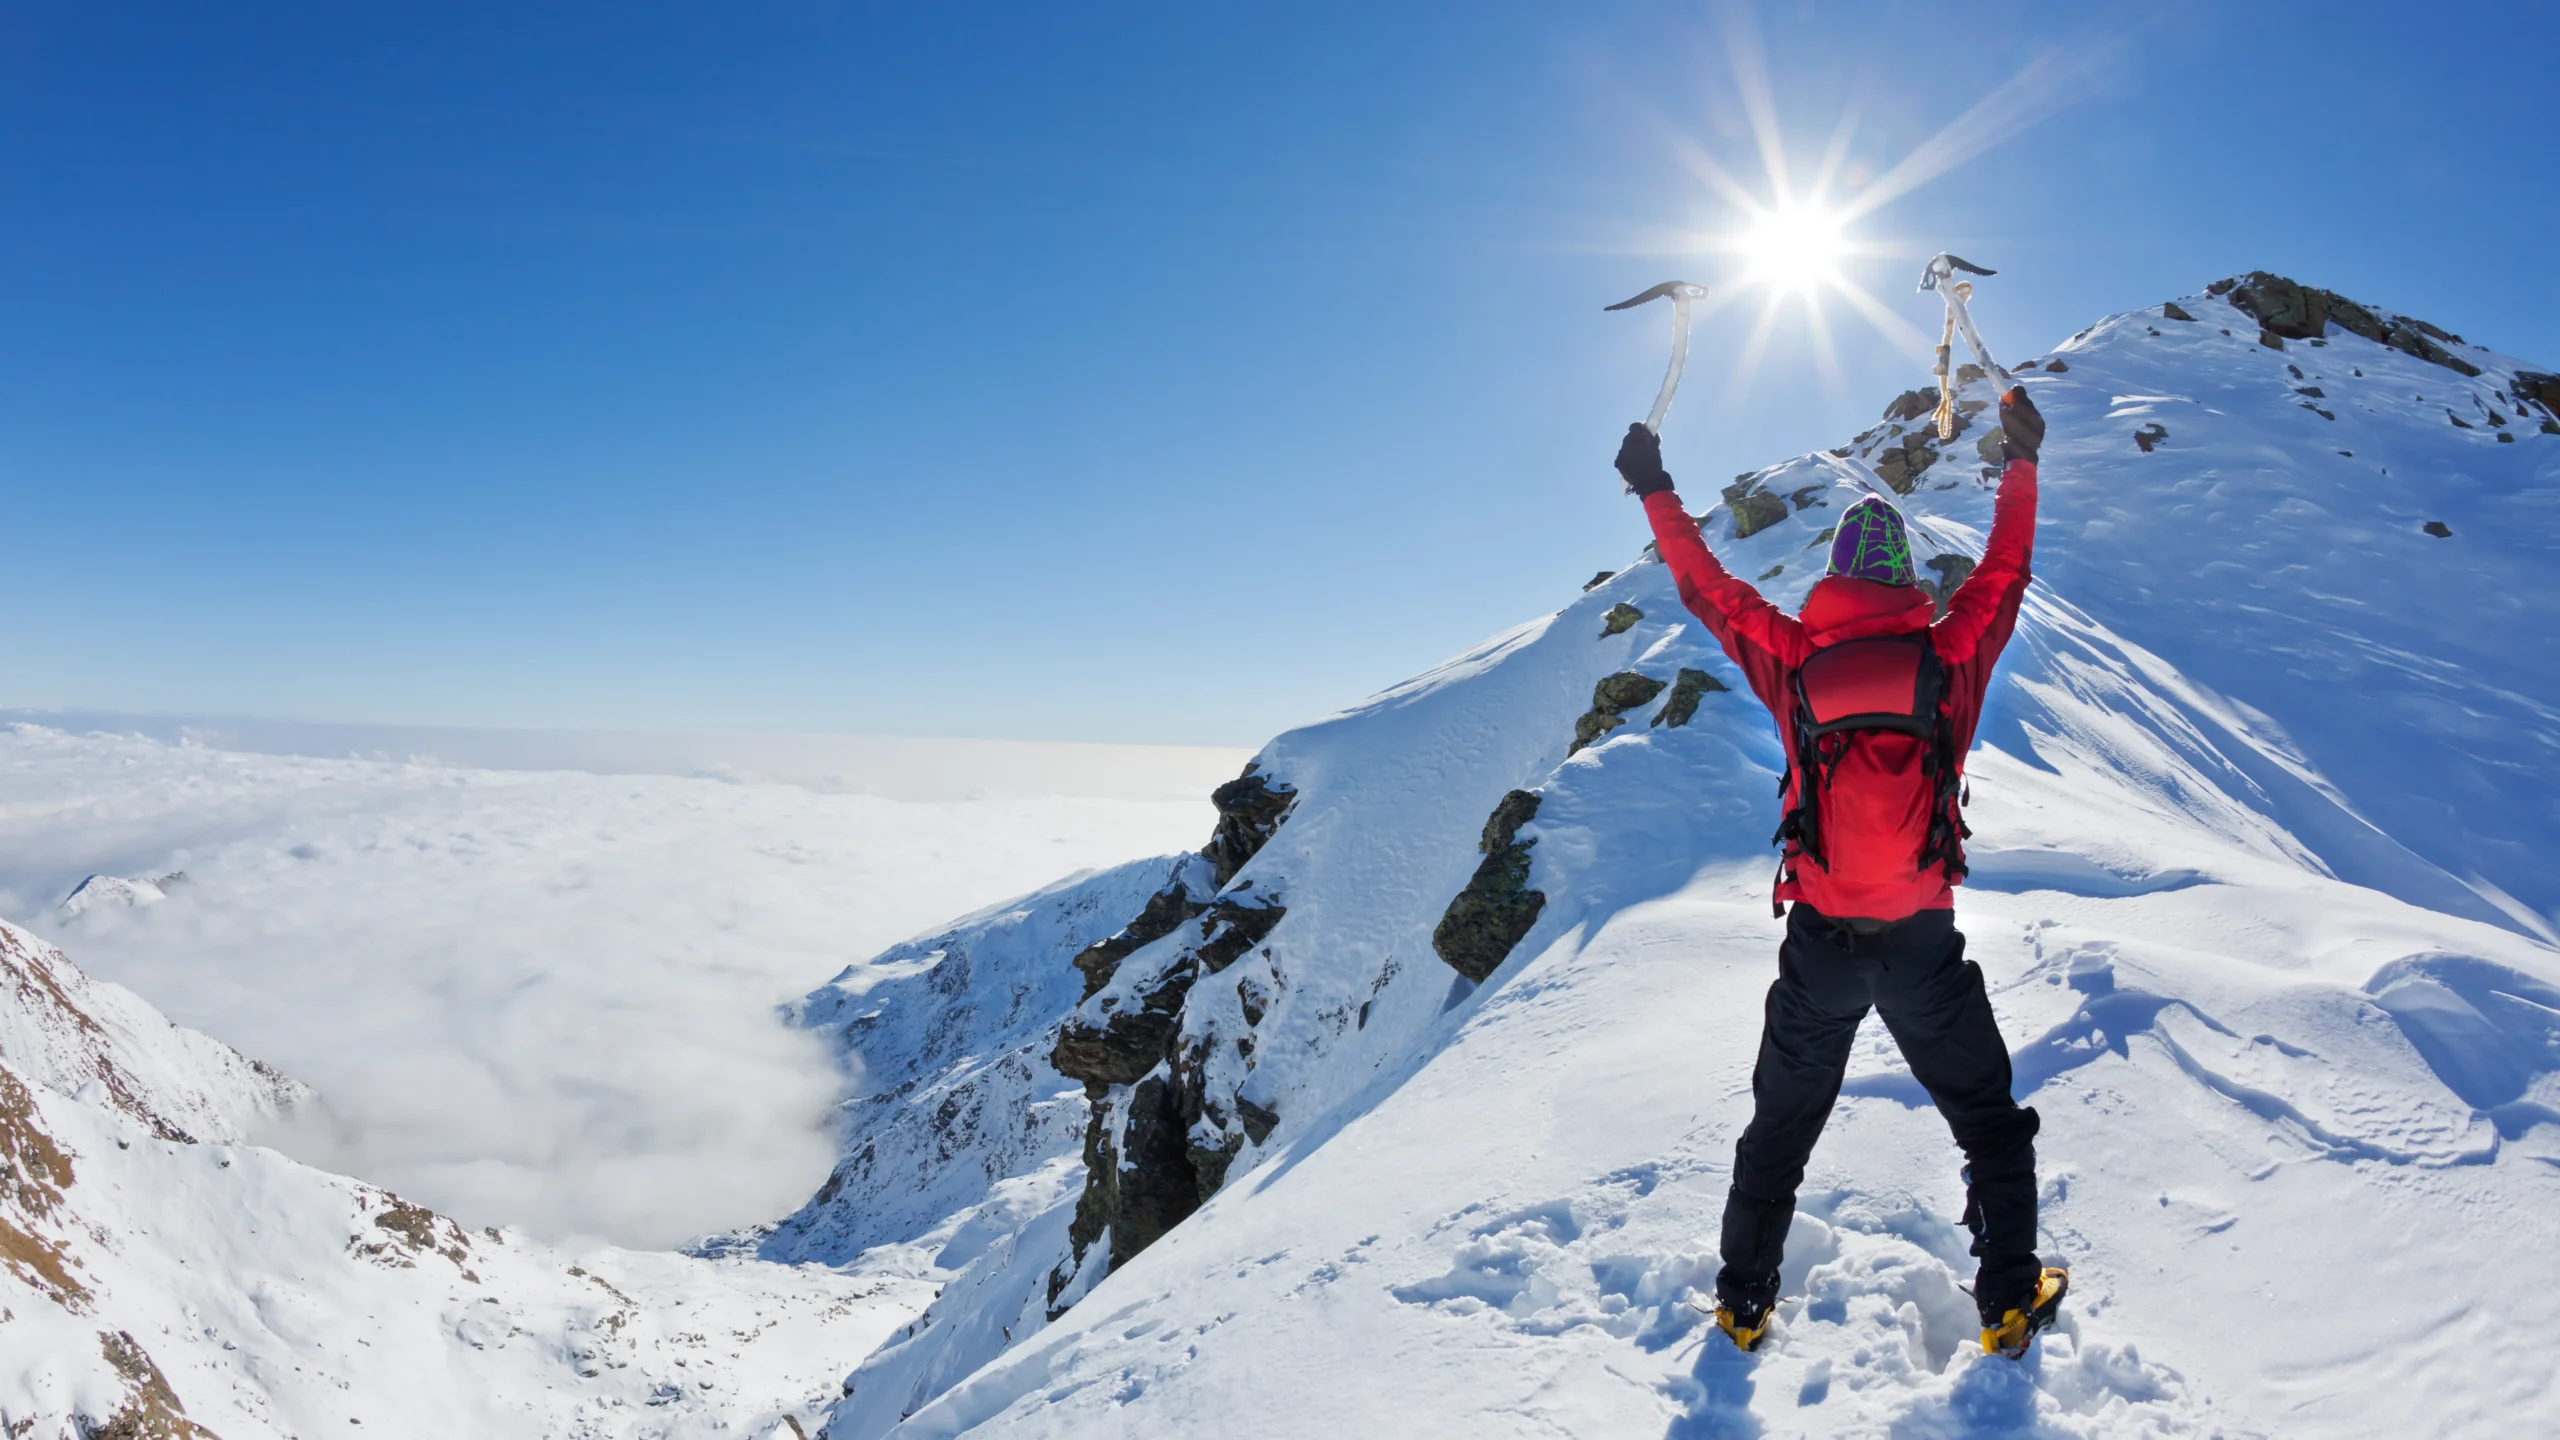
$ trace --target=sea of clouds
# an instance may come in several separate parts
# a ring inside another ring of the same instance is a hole
[[[1082,868],[1199,845],[1212,824],[1206,790],[1242,767],[1243,751],[842,738],[576,737],[442,731],[441,759],[385,759],[386,745],[345,744],[337,759],[291,752],[347,739],[133,724],[116,731],[63,729],[58,721],[0,728],[0,913],[50,937],[93,973],[316,1087],[322,1102],[268,1141],[308,1162],[376,1182],[470,1222],[657,1247],[787,1213],[824,1179],[833,1157],[822,1116],[852,1078],[777,1008],[889,943]],[[92,872],[148,880],[177,873],[138,903],[60,904]],[[592,769],[491,768],[586,760]]]

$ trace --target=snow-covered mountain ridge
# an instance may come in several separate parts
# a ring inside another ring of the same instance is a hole
[[[685,1256],[560,1248],[467,1229],[379,1190],[242,1143],[300,1089],[1,929],[0,1421],[14,1434],[760,1435],[1337,1435],[2517,1434],[2560,1426],[2544,1348],[2560,1322],[2560,880],[2560,620],[2542,578],[2560,544],[2560,378],[2417,321],[2263,274],[2102,322],[2019,370],[2049,418],[2036,584],[1973,756],[1974,872],[1958,908],[2043,1130],[2045,1243],[2077,1276],[2068,1323],[2015,1368],[1973,1354],[1954,1149],[1882,1034],[1868,1034],[1802,1197],[1777,1336],[1753,1358],[1712,1342],[1684,1294],[1705,1279],[1777,931],[1767,906],[1778,747],[1767,720],[1649,557],[1415,680],[1275,740],[1219,796],[1205,850],[1075,876],[849,966],[793,1012],[847,1067],[835,1173],[795,1215]],[[1934,583],[1959,582],[1989,523],[1987,387],[1968,376],[1954,443],[1922,435],[1931,396],[1908,394],[1848,444],[1687,491],[1719,556],[1790,608],[1819,574],[1830,517],[1877,486],[1906,506]]]
[[[2018,370],[2049,419],[2035,590],[1990,702],[1974,773],[1975,872],[1958,909],[2044,1124],[2047,1242],[2078,1274],[2072,1324],[2023,1368],[1971,1360],[1954,1150],[1880,1032],[1870,1036],[1805,1192],[1778,1344],[1748,1360],[1707,1343],[1680,1292],[1705,1276],[1777,928],[1766,905],[1778,749],[1767,719],[1648,557],[1568,605],[1353,709],[1272,741],[1252,768],[1272,828],[1233,870],[1162,891],[1157,920],[1106,956],[1052,1057],[1092,1103],[1081,1194],[1062,1192],[852,1377],[831,1435],[1192,1433],[1239,1413],[1278,1433],[2370,1433],[2509,1433],[2560,1417],[2531,1345],[2558,1320],[2547,1259],[2478,1274],[2478,1255],[2548,1256],[2560,1157],[2560,966],[2550,945],[2560,904],[2560,620],[2544,577],[2560,544],[2560,380],[2425,324],[2261,273],[2102,322]],[[1876,488],[1904,504],[1930,574],[1957,583],[1989,524],[1988,387],[1967,375],[1955,443],[1922,434],[1932,396],[1907,395],[1851,443],[1738,477],[1701,521],[1725,564],[1792,609],[1820,574],[1830,515]]]
[[[170,1022],[122,988],[93,981],[45,942],[3,923],[0,930],[0,1374],[0,1429],[15,1440],[344,1434],[605,1436],[806,1433],[836,1393],[831,1377],[930,1299],[931,1283],[898,1275],[600,1249],[575,1256],[507,1231],[472,1232],[392,1194],[241,1142],[249,1126],[306,1097],[302,1086]]]

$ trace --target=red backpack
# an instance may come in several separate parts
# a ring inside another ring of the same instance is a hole
[[[1795,795],[1771,843],[1787,847],[1780,866],[1800,855],[1839,879],[1897,880],[1939,865],[1952,885],[1967,872],[1960,841],[1972,833],[1963,821],[1960,771],[1942,709],[1947,675],[1926,630],[1912,634],[1851,640],[1818,649],[1789,678],[1795,702],[1789,770],[1780,780],[1780,796]]]

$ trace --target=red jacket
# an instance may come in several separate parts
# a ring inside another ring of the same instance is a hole
[[[1672,490],[1659,491],[1644,500],[1661,555],[1673,572],[1683,601],[1711,630],[1774,717],[1782,739],[1794,733],[1792,673],[1816,649],[1845,640],[1929,631],[1947,678],[1942,714],[1959,761],[1970,750],[1993,665],[2009,638],[2028,583],[2037,491],[2036,466],[2020,459],[2004,467],[1984,555],[1933,627],[1931,598],[1920,589],[1832,575],[1815,583],[1798,617],[1786,615],[1716,561]],[[1897,920],[1924,909],[1952,908],[1952,889],[1941,867],[1916,864],[1934,787],[1921,772],[1924,741],[1892,732],[1860,732],[1822,796],[1831,869],[1793,852],[1782,863],[1776,898],[1802,900],[1826,915]],[[1784,800],[1785,811],[1799,804],[1800,774]],[[1894,836],[1893,843],[1853,844],[1859,836]]]

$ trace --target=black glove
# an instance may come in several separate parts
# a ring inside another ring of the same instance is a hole
[[[1627,490],[1641,497],[1672,489],[1672,479],[1663,467],[1659,436],[1642,423],[1631,423],[1613,464],[1624,480]]]
[[[2021,386],[2013,386],[1999,401],[1999,414],[2004,434],[2003,451],[2004,461],[2022,459],[2032,464],[2037,462],[2041,442],[2046,432],[2046,422]]]

